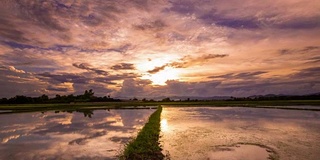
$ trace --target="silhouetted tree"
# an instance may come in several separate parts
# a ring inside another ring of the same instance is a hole
[[[170,102],[171,101],[169,97],[162,99],[163,102]]]
[[[155,102],[155,100],[151,99],[150,98],[149,102]]]
[[[8,99],[7,98],[3,98],[0,100],[0,104],[4,104],[8,103]]]

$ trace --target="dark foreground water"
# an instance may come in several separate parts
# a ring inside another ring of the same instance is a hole
[[[123,110],[120,109],[116,110],[88,110],[70,113],[66,112],[55,112],[53,111],[41,113],[28,113],[6,114],[0,114],[0,159],[7,160],[15,159],[19,160],[42,159],[117,159],[117,155],[121,152],[125,143],[131,138],[137,134],[138,130],[142,128],[148,118],[155,110],[153,109],[130,109]]]
[[[195,160],[199,159],[208,160],[265,160],[271,157],[280,157],[281,160],[319,160],[320,156],[320,111],[314,111],[288,110],[273,109],[226,107],[197,107],[179,108],[167,106],[163,108],[162,115],[162,137],[161,139],[165,154],[169,155],[171,159],[175,160],[186,159]]]

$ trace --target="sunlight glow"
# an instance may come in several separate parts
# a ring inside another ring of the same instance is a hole
[[[140,62],[136,64],[136,68],[140,71],[146,72],[146,71],[154,69],[156,67],[162,66],[166,64],[176,60],[180,58],[180,57],[177,56],[179,55],[170,54],[170,56],[166,56],[159,58],[155,58],[151,60],[151,59],[148,61],[138,61]]]
[[[162,119],[160,123],[161,123],[161,130],[162,132],[166,132],[170,129],[168,129],[168,124],[166,119]]]
[[[146,78],[151,80],[153,85],[166,85],[166,81],[170,80],[174,80],[179,79],[179,75],[177,70],[176,69],[167,67],[167,68],[157,73],[153,74],[150,75],[146,77]]]

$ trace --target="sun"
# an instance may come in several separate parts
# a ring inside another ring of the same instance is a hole
[[[166,82],[169,80],[175,80],[180,79],[180,74],[178,73],[182,71],[180,69],[174,68],[170,66],[165,66],[167,64],[175,60],[176,58],[177,57],[167,56],[165,57],[159,58],[151,60],[141,62],[137,64],[137,68],[142,74],[141,80],[142,79],[147,79],[152,81],[152,85],[166,85]],[[164,66],[166,67],[163,69],[156,73],[149,73],[149,71],[154,69],[157,67],[161,67],[159,66]]]
[[[158,72],[159,73],[152,74],[147,77],[146,78],[151,80],[153,85],[166,85],[166,81],[170,80],[174,80],[179,79],[179,75],[177,70],[173,68],[169,67],[167,67],[163,70]]]

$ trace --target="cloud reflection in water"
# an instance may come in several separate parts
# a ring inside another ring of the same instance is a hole
[[[98,110],[87,112],[56,112],[34,113],[6,114],[0,115],[0,159],[116,159],[116,156],[120,151],[123,146],[130,138],[136,134],[139,128],[141,128],[154,110],[148,109],[141,109],[137,110]]]

